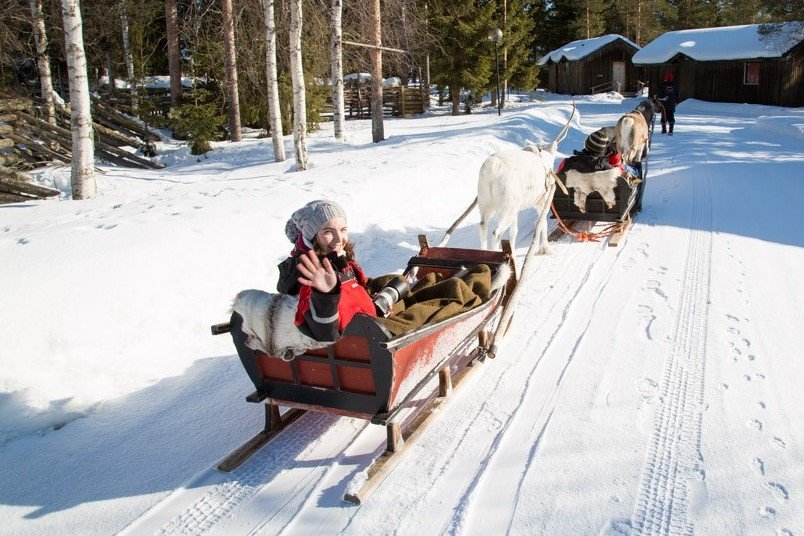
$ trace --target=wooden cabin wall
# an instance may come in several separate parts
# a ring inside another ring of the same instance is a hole
[[[666,72],[672,72],[679,87],[679,100],[691,98],[714,102],[730,102],[797,107],[804,106],[804,47],[800,47],[784,58],[755,60],[760,62],[760,83],[756,85],[743,85],[745,60],[703,62],[699,62],[685,58],[676,60],[672,63],[637,67],[639,74],[649,82],[651,96],[655,94]]]
[[[558,63],[549,62],[545,67],[548,71],[548,89],[553,92],[561,94],[590,94],[593,86],[612,81],[612,70],[614,61],[621,61],[625,63],[625,87],[621,90],[629,92],[636,91],[639,78],[637,74],[638,70],[630,61],[636,50],[623,42],[618,40],[606,46],[580,61],[572,61],[562,60]]]
[[[613,78],[612,71],[614,62],[620,61],[625,63],[625,86],[621,91],[632,92],[637,90],[637,71],[630,60],[636,52],[634,48],[618,40],[606,46],[578,62],[577,74],[573,81],[576,94],[590,94],[593,87],[606,82],[611,82]]]

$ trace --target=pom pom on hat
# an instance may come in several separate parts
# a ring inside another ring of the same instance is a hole
[[[294,212],[290,219],[286,223],[285,231],[286,235],[291,242],[295,243],[300,233],[306,241],[311,244],[316,235],[326,222],[339,217],[346,218],[346,214],[342,207],[333,201],[323,200],[316,200],[310,202],[301,208]]]
[[[587,138],[584,144],[584,150],[589,154],[597,156],[601,156],[605,155],[609,139],[605,132],[601,129],[590,134]]]

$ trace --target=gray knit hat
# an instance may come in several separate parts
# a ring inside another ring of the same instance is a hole
[[[300,232],[307,242],[311,244],[317,233],[327,221],[340,217],[346,218],[346,214],[342,207],[333,201],[325,200],[316,200],[310,202],[293,213],[290,219],[287,221],[285,230],[286,236],[294,244]]]
[[[606,154],[606,150],[609,139],[604,130],[600,129],[590,134],[585,141],[584,146],[584,150],[589,154],[597,156],[603,156]]]

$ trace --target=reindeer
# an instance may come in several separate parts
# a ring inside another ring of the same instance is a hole
[[[640,161],[649,154],[649,127],[652,123],[657,108],[655,103],[650,99],[644,99],[635,110],[624,115],[617,123],[615,130],[615,142],[617,150],[621,153],[623,160],[629,164]]]
[[[510,228],[510,242],[515,247],[518,229],[517,218],[520,211],[533,207],[537,209],[537,225],[535,231],[540,244],[539,253],[548,253],[546,223],[547,210],[551,205],[556,186],[556,176],[553,169],[558,144],[566,137],[575,109],[574,103],[569,120],[557,137],[548,146],[540,146],[530,143],[522,150],[501,151],[488,157],[483,164],[479,172],[477,201],[481,219],[479,230],[481,249],[487,249],[487,237],[489,220],[493,217],[497,217],[498,225],[493,234],[492,249],[499,248],[503,233]]]

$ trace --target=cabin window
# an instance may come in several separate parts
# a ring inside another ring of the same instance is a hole
[[[744,85],[759,85],[760,64],[759,62],[745,62],[744,67]]]

